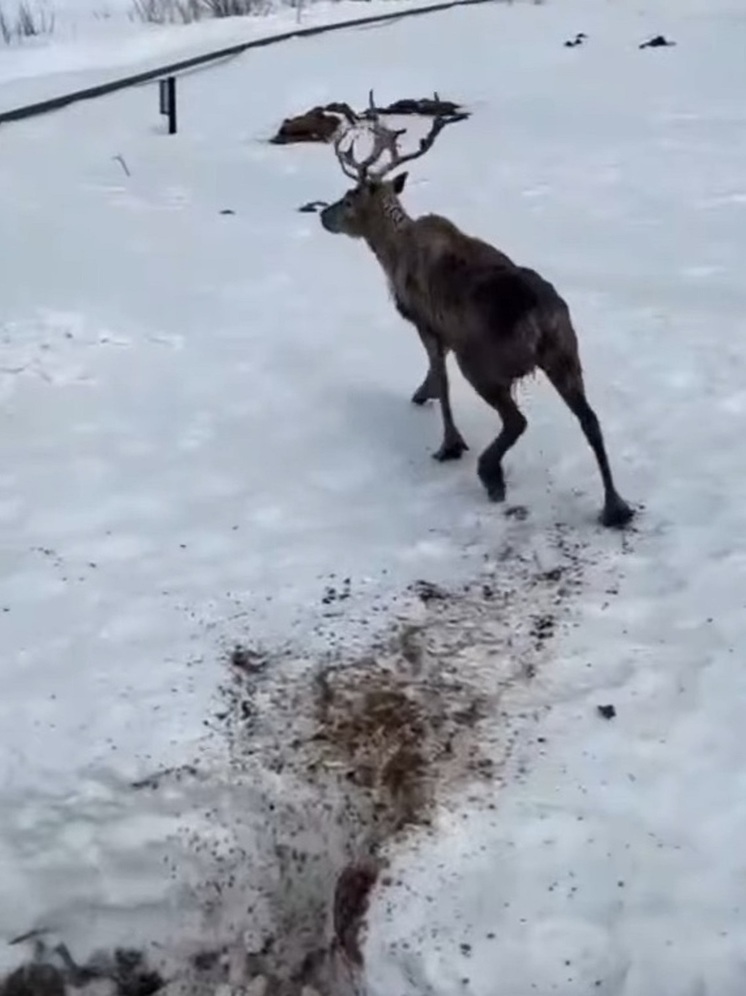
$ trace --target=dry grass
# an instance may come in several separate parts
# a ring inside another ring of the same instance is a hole
[[[54,33],[55,25],[55,15],[52,9],[41,4],[33,6],[26,0],[21,0],[13,12],[0,5],[0,38],[7,45],[21,42],[23,39],[49,36]]]
[[[267,14],[277,6],[272,0],[132,0],[132,17],[145,23],[158,24],[188,24],[204,20],[240,16],[259,16]],[[300,21],[304,0],[286,0],[285,5],[296,9]]]

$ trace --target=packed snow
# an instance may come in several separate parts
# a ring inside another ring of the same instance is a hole
[[[746,12],[736,0],[646,0],[635,7],[558,0],[465,8],[266,48],[179,80],[179,134],[166,136],[152,85],[2,128],[0,200],[5,236],[0,337],[0,637],[3,689],[0,705],[0,939],[46,928],[79,958],[122,944],[154,950],[167,975],[189,986],[188,954],[228,949],[234,985],[245,982],[235,952],[257,952],[275,929],[275,950],[290,959],[312,953],[292,931],[323,915],[359,827],[350,816],[329,756],[306,778],[313,684],[330,657],[364,686],[371,645],[397,631],[402,647],[386,653],[422,700],[488,702],[487,713],[455,733],[449,761],[435,767],[428,822],[382,842],[389,865],[370,895],[354,984],[370,996],[604,993],[610,996],[741,996],[746,988],[746,749],[740,733],[746,690],[746,476],[741,455],[746,424],[746,59]],[[362,106],[372,85],[380,101],[438,93],[471,109],[411,171],[403,202],[414,213],[438,211],[550,278],[569,301],[578,328],[590,397],[598,411],[621,493],[640,510],[624,534],[597,525],[602,490],[591,454],[574,419],[540,377],[518,388],[530,429],[507,458],[508,504],[489,504],[475,474],[476,456],[498,431],[497,418],[450,368],[456,419],[471,448],[460,462],[438,465],[439,414],[408,403],[426,368],[418,337],[395,313],[376,262],[364,246],[325,232],[303,203],[337,198],[347,186],[329,147],[267,144],[283,117],[333,99]],[[270,668],[251,697],[231,679],[230,648],[238,642]],[[316,872],[293,872],[283,855],[300,850],[314,858]],[[3,971],[29,956],[22,943],[0,947]],[[246,701],[256,712],[255,741],[236,717]],[[639,43],[662,32],[675,46],[640,50]]]

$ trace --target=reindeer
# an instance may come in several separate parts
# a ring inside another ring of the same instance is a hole
[[[414,151],[403,155],[398,147],[402,131],[385,127],[376,111],[371,90],[369,110],[355,120],[342,122],[332,144],[343,173],[355,183],[341,199],[321,210],[320,221],[326,231],[364,240],[381,264],[400,315],[415,326],[428,357],[427,375],[410,399],[419,406],[431,399],[439,401],[443,426],[443,443],[433,455],[437,461],[459,459],[468,447],[452,418],[446,360],[451,350],[463,375],[482,399],[499,413],[502,429],[478,458],[477,473],[491,501],[504,501],[506,491],[502,460],[528,425],[511,392],[517,380],[540,368],[578,420],[596,459],[603,483],[604,502],[599,521],[606,527],[624,527],[635,513],[616,490],[599,422],[586,396],[577,339],[567,304],[552,285],[534,270],[519,265],[487,242],[465,234],[448,219],[432,213],[412,219],[399,201],[409,173],[393,171],[427,153],[444,127],[467,116],[463,114],[435,117],[429,131]],[[374,139],[368,156],[358,161],[354,154],[355,140],[343,151],[342,143],[365,119]]]

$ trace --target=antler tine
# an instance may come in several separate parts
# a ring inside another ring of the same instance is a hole
[[[368,108],[354,122],[348,121],[347,127],[341,125],[334,143],[334,150],[343,172],[347,177],[360,183],[371,174],[378,178],[382,178],[403,164],[423,156],[433,145],[439,133],[449,124],[463,120],[469,116],[465,113],[435,116],[428,135],[421,139],[417,148],[411,153],[401,154],[398,147],[398,139],[405,134],[406,129],[395,130],[388,127],[382,122],[375,104],[374,91],[370,88],[368,98]],[[364,159],[357,161],[354,155],[354,140],[346,151],[341,150],[341,143],[357,123],[368,120],[373,140],[372,150]],[[385,152],[389,153],[389,161],[371,170]]]
[[[388,128],[375,118],[371,123],[370,132],[373,139],[372,147],[368,155],[363,159],[357,162],[354,155],[354,141],[348,149],[343,151],[341,147],[341,143],[351,129],[341,129],[339,134],[334,143],[334,149],[341,167],[346,176],[361,182],[368,176],[372,166],[377,163],[383,153],[388,151],[392,159],[396,154],[396,141],[404,133],[404,129],[397,131]],[[387,166],[384,166],[380,173],[387,171]],[[376,169],[375,174],[380,174]]]
[[[396,155],[396,140],[404,133],[404,129],[395,131],[384,126],[380,121],[375,120],[372,128],[373,140],[373,147],[370,153],[360,165],[365,173],[377,162],[385,151],[389,152],[392,158]],[[383,175],[389,167],[385,166],[375,171],[376,176]]]
[[[374,91],[372,87],[369,91],[368,100],[368,108],[366,109],[365,116],[370,120],[377,122],[380,120],[377,108],[376,107],[374,97]]]
[[[436,138],[447,125],[464,120],[470,116],[466,113],[456,113],[458,114],[436,116],[427,135],[420,140],[419,145],[413,152],[401,155],[395,140],[391,149],[391,161],[381,174],[388,173],[406,163],[421,157],[432,148]],[[397,137],[404,132],[397,132]]]
[[[359,182],[365,179],[369,168],[377,160],[388,145],[388,137],[383,131],[373,130],[373,147],[369,155],[359,162],[354,157],[354,139],[348,149],[342,151],[341,144],[351,129],[340,129],[340,133],[334,141],[334,151],[344,174],[349,178]]]
[[[341,150],[341,144],[343,140],[349,133],[353,125],[348,122],[348,125],[340,124],[337,134],[334,140],[333,146],[335,154],[344,175],[353,180],[358,180],[359,177],[356,163],[354,161],[351,148],[345,151]]]

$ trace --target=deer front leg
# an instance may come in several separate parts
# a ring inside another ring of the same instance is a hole
[[[441,462],[448,460],[459,459],[468,447],[456,426],[453,417],[450,402],[448,378],[446,364],[446,352],[439,338],[425,329],[417,328],[429,359],[429,371],[419,390],[433,391],[428,396],[438,398],[440,405],[444,434],[442,444],[432,456]]]
[[[436,375],[434,371],[430,347],[428,343],[429,336],[415,319],[413,314],[407,310],[404,306],[397,302],[397,309],[404,318],[414,324],[428,357],[428,369],[424,379],[411,398],[411,402],[419,406],[423,405],[429,400],[438,400],[438,395],[436,384]]]
[[[422,407],[428,400],[437,400],[437,394],[433,382],[433,375],[432,368],[429,367],[426,376],[420,385],[413,394],[411,398],[412,403]]]

